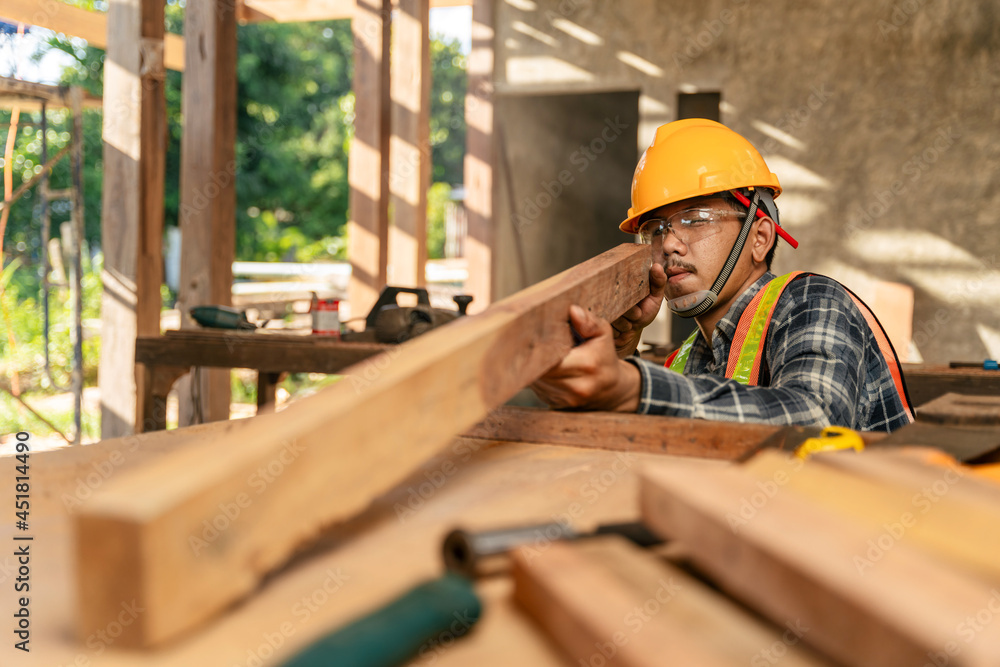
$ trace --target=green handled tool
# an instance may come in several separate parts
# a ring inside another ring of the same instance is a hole
[[[284,667],[388,667],[402,664],[412,658],[425,646],[437,641],[447,641],[466,634],[481,616],[481,603],[475,593],[472,581],[464,577],[449,573],[439,578],[418,585],[386,605],[315,642],[285,663]]]

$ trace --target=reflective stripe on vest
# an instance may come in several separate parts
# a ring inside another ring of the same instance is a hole
[[[745,385],[757,386],[765,348],[765,340],[774,308],[785,287],[804,272],[796,271],[773,279],[756,294],[741,315],[730,349],[725,377],[733,379]],[[899,396],[911,421],[914,417],[904,383],[898,358],[883,328],[868,306],[845,286],[847,292],[864,317],[882,353]],[[700,332],[697,328],[666,361],[666,366],[675,372],[683,373],[695,340]]]

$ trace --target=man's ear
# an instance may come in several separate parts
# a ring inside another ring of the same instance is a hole
[[[776,241],[776,226],[773,220],[769,216],[765,216],[756,220],[756,226],[751,232],[750,238],[748,240],[751,245],[752,256],[755,263],[765,264],[766,255],[769,251]]]

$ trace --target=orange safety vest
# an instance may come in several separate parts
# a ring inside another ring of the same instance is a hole
[[[741,315],[730,349],[725,377],[749,386],[757,386],[765,348],[764,344],[773,311],[785,287],[798,277],[812,274],[796,271],[773,279],[756,294]],[[911,420],[914,416],[903,378],[900,362],[882,326],[868,306],[850,290],[844,287],[865,318],[874,335],[888,367],[898,393]],[[691,349],[699,333],[697,329],[666,360],[665,366],[678,373],[682,373],[690,355]]]

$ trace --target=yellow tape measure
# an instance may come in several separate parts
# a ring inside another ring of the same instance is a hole
[[[818,452],[822,452],[846,449],[853,449],[861,452],[864,448],[864,441],[859,433],[846,427],[830,426],[822,430],[820,436],[807,439],[796,449],[795,455],[802,460]]]

